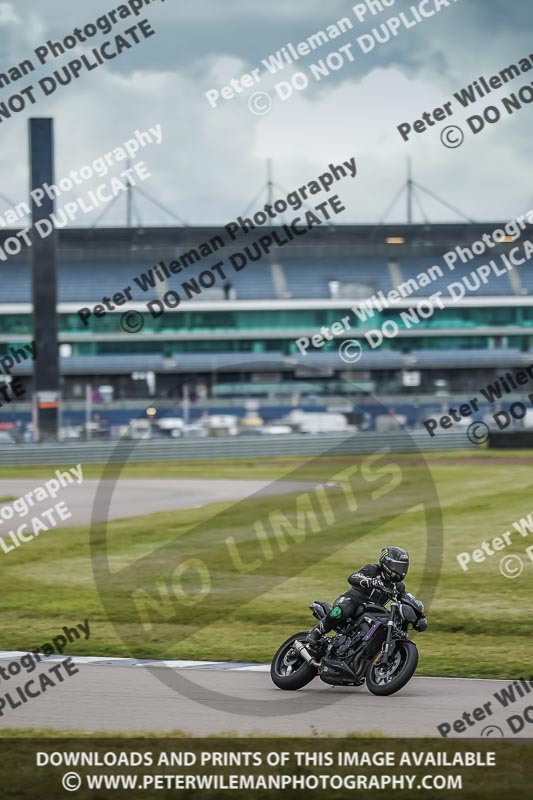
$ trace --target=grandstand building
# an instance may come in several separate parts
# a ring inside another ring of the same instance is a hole
[[[220,230],[214,228],[70,229],[58,231],[58,286],[61,353],[62,391],[65,408],[83,402],[87,385],[109,387],[114,403],[145,399],[180,400],[185,382],[201,400],[223,403],[230,398],[342,397],[372,393],[400,396],[433,395],[440,390],[468,394],[505,370],[533,362],[533,270],[527,262],[494,277],[409,327],[400,316],[420,300],[435,294],[490,260],[509,253],[518,243],[504,240],[487,254],[465,264],[459,261],[451,273],[442,256],[458,246],[466,247],[502,224],[464,224],[356,226],[322,226],[238,271],[226,269],[226,279],[155,318],[147,310],[147,302],[158,300],[213,262],[225,261],[231,251],[220,248],[210,260],[188,266],[187,273],[164,279],[145,293],[134,290],[132,302],[84,322],[79,313],[133,285],[134,278],[159,263],[178,259],[202,242],[217,241]],[[30,257],[28,250],[0,264],[2,277],[0,303],[0,354],[32,342]],[[319,347],[298,348],[297,342],[312,337],[345,317],[350,325]],[[364,353],[356,365],[340,359],[338,348],[342,339],[360,340]],[[389,321],[398,323],[398,333],[372,349],[365,334]],[[144,328],[135,334],[120,327],[126,308],[143,312]],[[365,303],[373,311],[358,316],[352,309],[376,296],[385,297],[407,285],[392,304]],[[32,363],[29,359],[12,370],[31,386]],[[416,278],[433,268],[431,286],[425,286]],[[0,231],[0,243],[14,233]]]

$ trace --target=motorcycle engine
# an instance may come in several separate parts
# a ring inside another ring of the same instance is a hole
[[[360,635],[354,635],[338,634],[334,637],[333,646],[331,650],[331,655],[341,659],[347,657],[357,644],[360,639]]]
[[[354,664],[354,655],[359,651],[361,644],[361,633],[337,633],[332,639],[326,655],[322,658],[319,673],[321,680],[328,684],[335,685],[360,685],[363,681],[360,675],[355,675],[353,670]]]

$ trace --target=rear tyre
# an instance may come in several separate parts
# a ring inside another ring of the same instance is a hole
[[[306,662],[291,646],[295,640],[304,641],[308,634],[308,630],[293,635],[282,644],[276,653],[271,664],[270,674],[273,682],[277,687],[283,690],[297,690],[310,683],[317,674],[317,669]]]
[[[394,694],[405,686],[414,674],[418,664],[418,650],[412,641],[399,641],[396,645],[390,664],[385,668],[378,664],[377,666],[371,665],[367,673],[366,680],[367,686],[370,692],[375,695],[386,696]]]

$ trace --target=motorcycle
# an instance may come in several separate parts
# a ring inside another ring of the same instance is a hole
[[[391,695],[405,686],[414,674],[418,664],[418,651],[416,646],[408,637],[409,626],[421,633],[428,628],[423,603],[409,592],[400,596],[396,590],[391,597],[391,604],[389,609],[371,602],[359,606],[354,615],[338,627],[334,636],[322,635],[316,646],[305,643],[308,631],[294,634],[282,644],[273,658],[270,672],[272,680],[277,687],[284,690],[297,690],[309,684],[317,675],[324,682],[331,685],[354,686],[366,685],[373,695]],[[323,619],[331,610],[331,605],[322,601],[314,601],[309,607],[317,620]]]

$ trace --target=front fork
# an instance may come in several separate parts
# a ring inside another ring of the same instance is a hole
[[[386,667],[389,663],[390,658],[395,648],[395,643],[393,637],[393,631],[398,605],[394,601],[391,605],[390,619],[387,623],[387,634],[381,651],[374,663],[376,665],[379,663]]]

